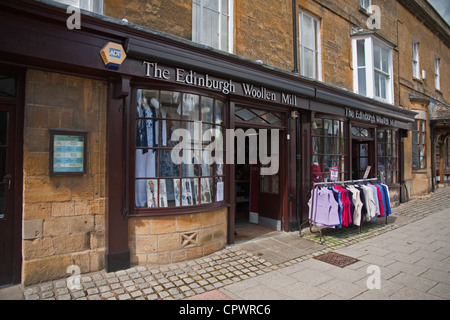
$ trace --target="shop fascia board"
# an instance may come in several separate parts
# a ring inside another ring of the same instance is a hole
[[[130,38],[126,41],[125,48],[127,56],[165,63],[176,67],[193,69],[200,72],[206,72],[214,75],[239,81],[252,83],[285,92],[291,92],[304,97],[315,98],[315,88],[301,83],[296,79],[289,79],[280,72],[278,73],[269,67],[254,61],[245,59],[240,57],[225,53],[219,53],[209,47],[197,48],[197,46],[188,45],[182,46],[165,43],[164,41],[155,41],[152,39],[147,39],[143,40],[135,38]]]
[[[327,91],[323,89],[317,89],[316,94],[316,100],[326,102],[333,101],[334,104],[338,104],[347,107],[356,109],[370,113],[381,114],[388,114],[390,118],[400,121],[405,122],[413,122],[417,112],[412,111],[396,106],[382,103],[378,101],[370,99],[364,99],[357,97],[350,97],[336,94],[336,93]],[[349,94],[354,95],[353,93],[347,93]]]
[[[152,30],[147,28],[89,12],[83,10],[82,20],[83,25],[80,36],[84,38],[83,42],[89,46],[88,51],[97,50],[91,45],[97,42],[99,38],[114,39],[124,45],[127,55],[131,58],[149,59],[167,63],[173,66],[190,68],[200,72],[205,72],[239,81],[249,82],[284,92],[288,92],[313,101],[321,101],[334,106],[350,107],[365,111],[379,114],[389,112],[390,116],[397,120],[409,122],[413,121],[415,113],[401,108],[381,103],[355,94],[343,89],[317,81],[305,78],[293,73],[225,52],[181,38]],[[47,17],[47,25],[51,20],[55,21],[60,25],[69,16],[60,12],[63,8],[47,1],[30,1],[24,0],[19,3],[2,3],[17,10],[26,12],[36,19],[38,15]],[[85,67],[100,70],[102,66],[89,61]],[[65,61],[75,63],[80,67],[87,62],[77,59]],[[110,75],[122,73],[102,70]],[[59,37],[67,42],[72,42],[70,38]],[[70,48],[73,43],[68,44],[63,48]],[[302,108],[311,109],[310,105]],[[69,30],[61,31],[66,34]],[[89,39],[92,35],[96,39]],[[55,56],[62,57],[55,52]],[[47,60],[52,57],[46,56]],[[125,73],[130,70],[124,69]],[[82,44],[78,42],[78,47]]]

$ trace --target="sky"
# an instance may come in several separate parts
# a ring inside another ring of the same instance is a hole
[[[450,0],[428,0],[428,2],[430,2],[440,14],[447,22],[450,26]]]

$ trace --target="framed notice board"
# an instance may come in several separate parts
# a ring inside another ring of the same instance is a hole
[[[87,139],[87,132],[83,131],[75,131],[56,129],[50,129],[50,175],[75,175],[79,174],[81,175],[86,173],[86,161]]]

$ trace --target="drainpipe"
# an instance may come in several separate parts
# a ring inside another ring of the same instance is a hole
[[[300,142],[301,138],[300,133],[300,116],[295,119],[296,123],[295,125],[296,129],[296,184],[296,219],[297,217],[298,229],[300,233],[300,227],[302,222],[300,216],[300,210],[301,198],[300,191],[301,173],[300,171],[301,167],[301,163]]]
[[[293,28],[293,40],[294,68],[292,72],[297,73],[298,73],[298,48],[297,29],[297,2],[298,1],[294,0],[292,2],[292,8]]]
[[[430,124],[431,132],[431,165],[432,177],[431,175],[432,183],[432,191],[434,194],[435,190],[435,165],[436,161],[435,156],[436,152],[435,147],[435,128],[436,124],[437,123],[433,122]]]

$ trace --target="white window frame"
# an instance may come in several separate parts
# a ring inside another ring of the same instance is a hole
[[[54,0],[54,1],[65,4],[82,9],[96,13],[101,14],[103,14],[103,0]]]
[[[372,1],[370,0],[359,0],[359,4],[360,8],[364,9],[367,13],[369,8],[372,4]]]
[[[300,75],[322,81],[321,51],[320,20],[314,16],[304,11],[300,10],[299,13],[299,43],[300,65]],[[314,48],[305,47],[304,42],[304,36],[305,36],[303,27],[304,23],[304,16],[308,16],[312,22],[312,30],[315,30],[313,37],[314,41]],[[306,73],[307,68],[306,67],[305,50],[309,50],[313,52],[314,59],[313,70],[313,76],[309,77]]]
[[[436,90],[440,90],[441,89],[440,84],[440,58],[437,56],[435,56],[435,86]]]
[[[228,0],[228,14],[222,12],[222,0],[213,0],[218,2],[218,10],[214,10],[219,13],[218,26],[218,36],[220,40],[218,42],[218,46],[214,46],[205,39],[204,38],[203,29],[204,31],[204,15],[203,15],[205,8],[212,11],[212,9],[207,7],[206,0],[192,0],[192,41],[202,44],[208,45],[217,49],[233,53],[233,0]],[[223,48],[221,39],[222,37],[222,20],[223,16],[228,18],[227,41],[227,48]]]
[[[393,65],[392,47],[371,36],[361,36],[352,38],[352,49],[353,79],[353,88],[355,93],[361,94],[359,89],[358,76],[357,45],[358,40],[364,40],[366,79],[365,77],[366,89],[366,96],[386,103],[393,104],[394,101]],[[376,69],[374,61],[374,46],[378,46],[383,49],[388,51],[388,72]],[[378,73],[387,77],[386,81],[385,92],[386,98],[383,98],[376,95],[375,88],[375,74]]]
[[[412,42],[412,62],[413,74],[413,78],[420,79],[420,73],[419,54],[419,43],[417,40],[413,39]]]

